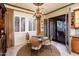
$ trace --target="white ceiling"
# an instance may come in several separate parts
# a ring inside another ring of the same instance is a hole
[[[45,3],[41,6],[40,7],[41,9],[45,14],[55,10],[64,6],[68,5],[70,3]],[[28,9],[35,11],[37,9],[37,5],[36,7],[33,3],[10,3],[13,5],[17,6]]]

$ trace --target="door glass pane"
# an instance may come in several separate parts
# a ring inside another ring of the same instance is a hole
[[[32,31],[32,21],[29,21],[29,31]]]
[[[21,17],[21,31],[25,31],[25,17]]]
[[[33,31],[35,31],[35,26],[36,28],[35,23],[36,23],[34,19],[33,21]]]
[[[17,16],[15,16],[15,32],[19,32],[20,26],[20,18]]]

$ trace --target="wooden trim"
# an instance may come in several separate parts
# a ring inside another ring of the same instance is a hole
[[[4,4],[11,6],[18,8],[29,11],[34,12],[33,10],[28,9],[21,7],[17,6],[7,3]],[[46,15],[54,12],[64,8],[73,4],[75,3],[72,3],[67,5],[57,9],[53,11],[49,12],[43,15]],[[30,13],[28,14],[33,14],[31,13]],[[23,12],[22,10],[21,12]],[[28,13],[28,12],[27,11],[27,13]]]
[[[49,12],[44,15],[47,15],[54,12],[64,8],[69,6],[75,3],[70,3],[72,4],[69,4],[65,6],[62,7],[50,12]]]
[[[62,14],[62,15],[55,16],[48,19],[52,19],[57,17],[63,16],[67,14]],[[51,21],[51,20],[50,21]]]
[[[21,10],[13,9],[13,10],[15,10],[15,11],[23,12],[28,14],[34,14],[29,12],[21,11]],[[9,8],[9,9],[12,9],[12,8]],[[21,8],[18,8],[21,9]],[[7,4],[6,4],[7,5]],[[10,5],[9,6],[10,6]],[[13,7],[13,6],[12,6]],[[7,8],[8,8],[8,7]],[[17,7],[16,7],[17,8]]]
[[[13,9],[13,10],[25,13],[29,14],[33,14],[33,13],[22,11],[21,10]],[[10,7],[10,9],[11,9],[11,8]]]
[[[78,38],[79,40],[79,37],[77,36],[70,36],[73,38]]]
[[[13,28],[14,30],[13,25],[13,14],[14,10],[12,9],[7,8],[7,12],[5,14],[5,26],[7,38],[7,48],[14,46],[14,31]]]
[[[29,12],[21,11],[22,10],[13,9],[13,10],[26,13],[30,14],[34,14],[32,13],[30,13],[33,12],[35,12],[29,9],[27,9],[20,7],[13,5],[6,3],[4,4],[7,5],[14,7],[25,10],[30,11],[30,12]],[[12,9],[12,8],[11,7],[11,9]]]
[[[11,6],[18,8],[29,11],[34,12],[33,10],[28,9],[21,7],[17,6],[7,3],[4,4]]]
[[[79,7],[78,9],[73,10],[75,11],[79,11]]]

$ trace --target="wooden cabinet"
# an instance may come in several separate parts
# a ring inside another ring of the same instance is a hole
[[[72,51],[79,54],[79,37],[72,37],[71,45],[72,49]]]
[[[74,23],[75,25],[74,14],[76,13],[72,12],[71,15],[71,28],[74,28],[75,27]]]
[[[75,9],[77,10],[74,10],[74,24],[75,28],[79,28],[79,9]]]
[[[77,10],[73,10],[75,11],[71,13],[71,28],[77,28],[75,29],[79,28],[79,9],[75,9]]]
[[[6,39],[7,41],[6,37],[5,30],[5,21],[4,17],[5,15],[6,9],[3,3],[0,3],[0,53],[2,53],[2,55],[5,55],[7,48]]]

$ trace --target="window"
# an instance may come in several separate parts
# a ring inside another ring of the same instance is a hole
[[[15,32],[19,32],[20,22],[19,20],[21,19],[17,16],[15,18]]]
[[[21,31],[25,31],[25,18],[23,17],[21,17]]]
[[[15,32],[20,32],[21,30],[21,32],[25,31],[25,17],[17,16],[15,16]]]
[[[32,23],[33,22],[29,21],[29,31],[32,31]]]
[[[33,31],[35,31],[35,26],[36,28],[35,24],[35,20],[33,20]]]
[[[35,31],[35,26],[36,28],[35,24],[35,20],[29,20],[29,31]]]

